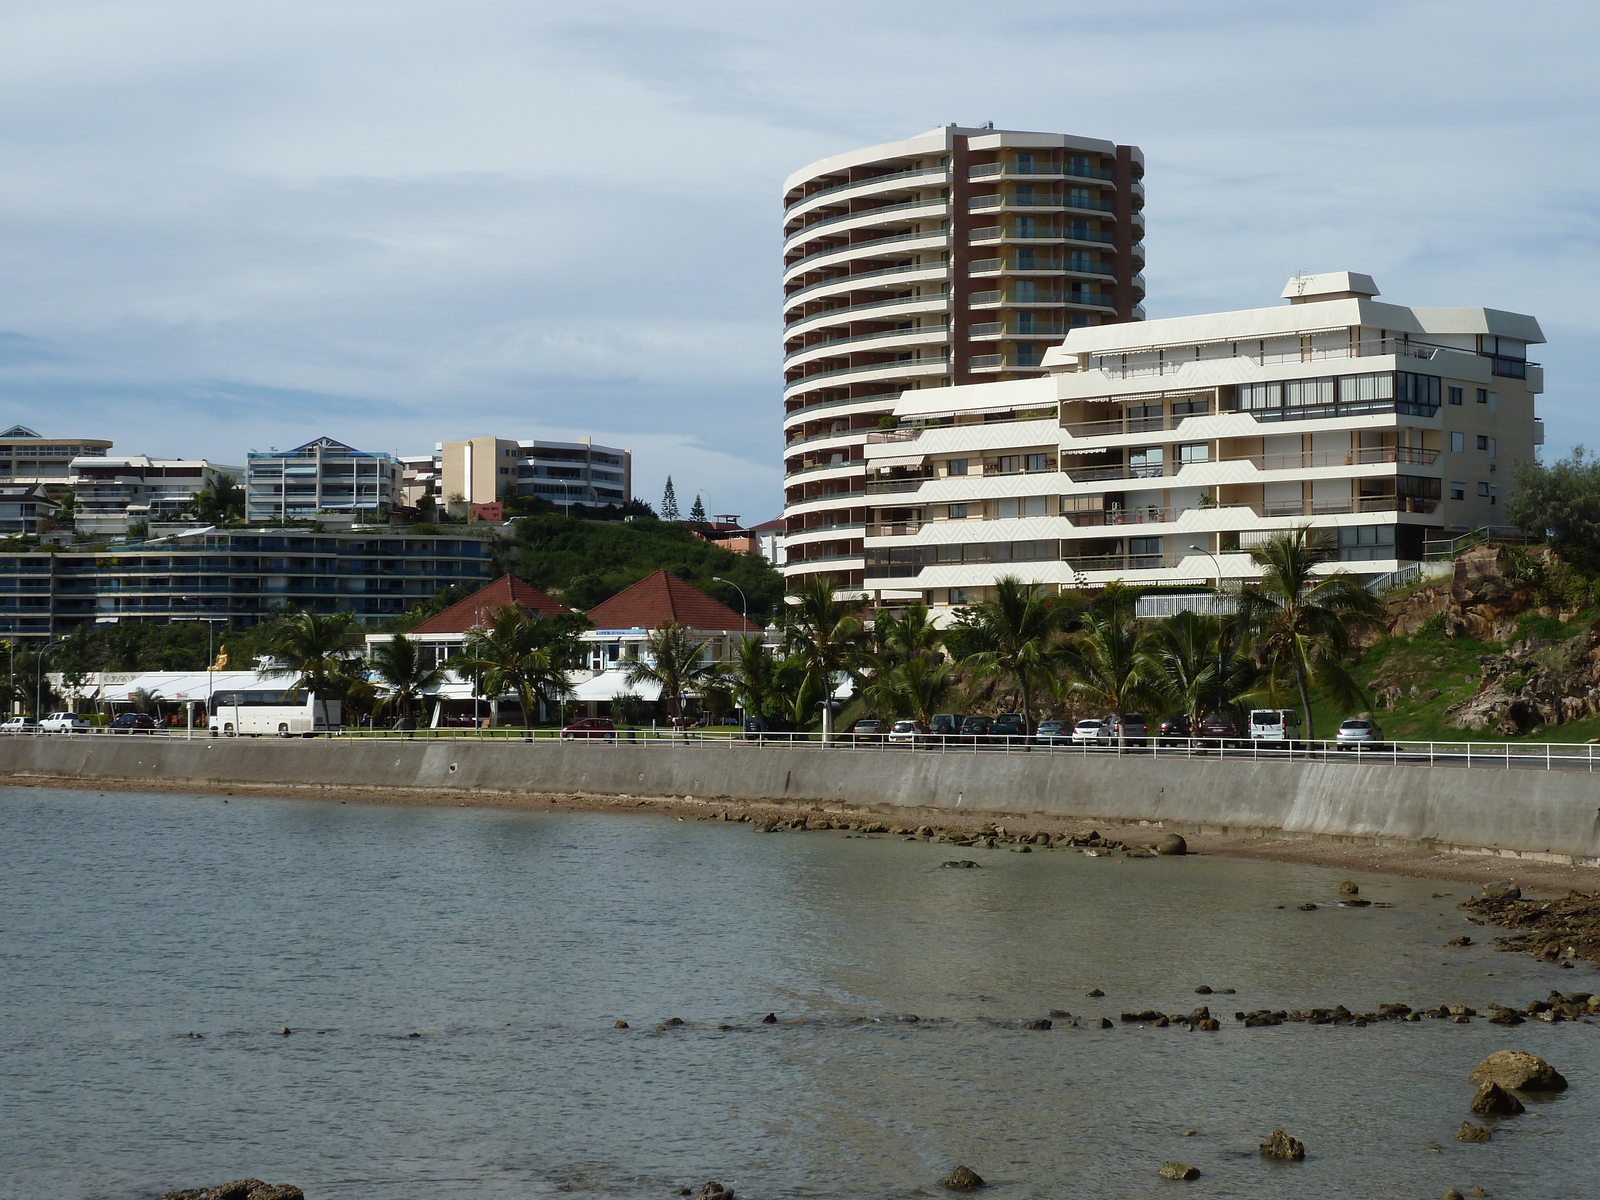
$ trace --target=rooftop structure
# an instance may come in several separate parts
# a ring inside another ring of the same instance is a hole
[[[813,163],[790,176],[784,187],[784,274],[786,571],[794,576],[828,571],[850,585],[862,582],[866,436],[890,413],[902,392],[1042,375],[1044,353],[1070,329],[1143,318],[1143,155],[1137,148],[1075,135],[951,126],[899,141],[855,150]]]
[[[60,492],[70,488],[73,460],[88,456],[103,456],[113,443],[107,439],[69,438],[47,438],[31,428],[20,424],[0,432],[0,481],[22,485],[44,484]]]
[[[358,450],[325,436],[287,451],[249,452],[246,485],[246,516],[252,523],[317,518],[319,514],[341,515],[356,520],[381,520],[401,502],[401,469],[399,461],[387,453]]]

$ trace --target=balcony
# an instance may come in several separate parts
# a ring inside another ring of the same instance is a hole
[[[1344,499],[1276,502],[1265,503],[1260,507],[1263,517],[1293,517],[1404,511],[1420,513],[1432,513],[1436,507],[1438,500],[1415,497],[1378,496],[1374,497],[1356,497]]]
[[[994,354],[971,356],[968,360],[968,370],[973,371],[1036,370],[1041,369],[1042,355],[1037,354],[1025,355],[1013,353]]]
[[[926,522],[912,521],[891,522],[868,524],[865,528],[865,537],[899,537],[916,535]]]
[[[948,278],[949,264],[944,262],[913,263],[867,272],[854,273],[838,276],[805,286],[785,295],[783,304],[788,305],[809,295],[831,291],[852,290],[864,280],[907,275],[915,273],[935,273]]]
[[[925,358],[893,361],[842,368],[810,374],[784,382],[786,392],[826,379],[860,375],[872,372],[889,372],[891,378],[897,374],[920,376],[943,372],[949,368],[951,362],[944,358]]]
[[[902,494],[916,492],[924,483],[928,482],[934,477],[930,475],[908,478],[899,478],[867,483],[865,492],[869,495]]]
[[[1069,327],[1065,322],[1037,322],[1024,326],[1011,322],[1002,321],[976,324],[968,326],[968,337],[973,339],[1010,338],[1062,338]]]
[[[948,338],[949,330],[948,326],[934,325],[923,327],[901,328],[811,343],[788,352],[785,356],[786,363],[803,355],[828,351],[832,348],[875,341],[904,341],[919,338],[937,336],[941,342]]]
[[[1000,272],[1018,273],[1037,272],[1061,273],[1067,272],[1113,276],[1116,271],[1115,264],[1068,257],[1048,256],[1039,255],[1030,260],[1010,256],[970,261],[968,265],[969,276]]]
[[[997,178],[1039,176],[1067,176],[1109,181],[1113,179],[1113,172],[1105,168],[1067,162],[1045,162],[1023,163],[1004,163],[982,164],[969,168],[968,179],[972,181]]]
[[[1057,289],[1036,289],[1029,294],[1010,289],[995,290],[971,293],[968,298],[969,308],[1006,307],[1039,307],[1067,305],[1114,311],[1116,306],[1113,297],[1104,294]]]
[[[869,224],[880,217],[922,209],[939,209],[941,214],[948,211],[949,202],[941,198],[929,198],[856,211],[824,219],[801,227],[784,237],[786,249],[797,242],[807,240],[819,231],[852,222],[863,221]]]
[[[866,444],[892,444],[910,442],[916,440],[922,432],[921,428],[912,427],[876,431],[869,433],[866,440]]]
[[[900,180],[923,179],[936,175],[945,175],[949,168],[942,166],[937,166],[890,173],[836,185],[801,196],[786,205],[786,211],[790,211],[802,205],[826,196],[837,195],[854,190],[864,190],[876,186]]]
[[[935,239],[942,241],[949,235],[943,230],[908,233],[830,247],[785,264],[784,271],[787,277],[806,264],[836,255],[869,251],[876,247],[882,247],[894,244]]]
[[[941,308],[948,308],[950,300],[948,294],[934,293],[927,295],[913,295],[841,307],[810,314],[804,314],[786,321],[786,330],[813,321],[830,322],[844,317],[848,314],[855,314],[867,311],[923,304],[934,305]]]

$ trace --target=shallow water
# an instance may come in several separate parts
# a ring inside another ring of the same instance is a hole
[[[715,1177],[750,1199],[930,1196],[955,1161],[974,1166],[1003,1198],[1158,1196],[1176,1186],[1155,1177],[1166,1158],[1199,1166],[1193,1196],[1431,1197],[1478,1184],[1499,1200],[1595,1196],[1588,1144],[1600,1113],[1600,1038],[1590,1025],[1382,1024],[1361,1028],[1296,1025],[1206,1033],[1150,1028],[1019,1030],[1052,1008],[1115,1019],[1122,1010],[1281,1007],[1525,1003],[1555,988],[1600,990],[1590,969],[1561,970],[1487,948],[1443,949],[1460,932],[1490,940],[1453,908],[1465,886],[1358,875],[1363,895],[1395,909],[1295,908],[1333,900],[1340,873],[1218,856],[1149,860],[975,850],[981,870],[940,870],[949,847],[821,833],[760,836],[744,826],[661,818],[27,789],[0,791],[0,1198],[134,1198],[246,1175],[301,1184],[311,1200],[659,1197]],[[1572,1090],[1506,1122],[1487,1146],[1452,1142],[1471,1094],[1465,1075],[1487,1052],[1511,1046],[1543,1054],[1572,1080]],[[1280,1125],[1307,1143],[1304,1164],[1266,1163],[1254,1147]],[[1198,984],[1237,988],[1236,995],[1195,996]]]

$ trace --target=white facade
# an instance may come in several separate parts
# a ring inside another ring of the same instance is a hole
[[[631,500],[631,450],[599,445],[587,438],[573,443],[479,437],[436,444],[432,477],[436,500],[447,502],[458,495],[465,504],[486,504],[505,499],[508,489],[514,496],[539,498],[558,505],[623,506]],[[417,478],[421,482],[421,467],[417,464]]]
[[[71,460],[71,483],[75,496],[74,522],[76,531],[90,536],[125,535],[133,522],[170,520],[193,508],[193,495],[209,487],[223,474],[241,482],[245,468],[210,463],[206,460],[177,460],[153,459],[146,456],[86,456]]]
[[[111,440],[82,438],[48,438],[23,425],[15,425],[0,433],[0,482],[21,485],[44,484],[59,492],[71,486],[72,462],[82,457],[104,455],[112,445]]]
[[[821,160],[795,173],[785,183],[783,228],[786,575],[792,580],[825,572],[850,585],[862,582],[866,440],[903,392],[1041,375],[1043,354],[1073,328],[1143,318],[1143,155],[1136,147],[1063,134],[951,126]]]
[[[1525,349],[1544,340],[1535,318],[1485,308],[1410,308],[1378,302],[1370,277],[1341,272],[1292,279],[1280,307],[1073,330],[1045,359],[1047,377],[902,394],[893,409],[901,427],[863,435],[867,468],[863,589],[881,601],[917,597],[939,607],[976,601],[1004,574],[1055,588],[1126,582],[1167,586],[1255,576],[1248,549],[1276,532],[1307,525],[1332,531],[1344,567],[1373,576],[1422,558],[1426,541],[1474,528],[1507,524],[1501,507],[1515,463],[1532,459],[1543,436],[1533,408],[1543,375]]]
[[[395,457],[383,452],[363,452],[325,437],[287,451],[249,452],[246,484],[247,519],[252,523],[299,519],[315,519],[324,513],[353,520],[381,520],[401,503],[401,465]]]

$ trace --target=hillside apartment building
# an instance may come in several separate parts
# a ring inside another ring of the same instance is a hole
[[[624,506],[631,500],[631,450],[600,445],[587,438],[571,443],[535,440],[516,440],[487,436],[438,443],[433,454],[403,457],[405,502],[414,506],[427,496],[443,506],[457,496],[466,506],[494,504],[507,496],[534,497],[559,505]]]
[[[1534,317],[1484,308],[1413,308],[1379,302],[1370,276],[1339,272],[1292,278],[1280,307],[1071,329],[1045,356],[1040,377],[902,392],[890,407],[898,427],[861,430],[860,565],[790,559],[789,576],[823,571],[885,603],[914,598],[941,607],[978,601],[1006,574],[1054,589],[1122,581],[1147,585],[1201,584],[1256,576],[1248,550],[1275,533],[1305,525],[1329,531],[1342,566],[1372,577],[1423,557],[1425,541],[1456,531],[1506,524],[1501,505],[1514,464],[1532,459],[1544,436],[1534,409],[1543,374],[1526,349],[1545,340]]]
[[[786,180],[783,201],[785,524],[786,573],[792,578],[827,572],[847,585],[864,585],[864,539],[873,500],[867,493],[866,440],[902,396],[984,381],[1026,380],[1044,374],[1044,353],[1070,329],[1143,319],[1143,154],[1135,147],[1073,135],[951,126],[899,141],[842,153],[804,167]]]

